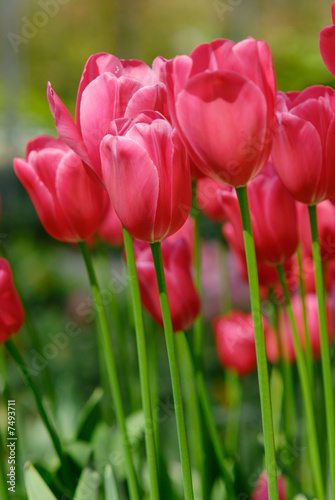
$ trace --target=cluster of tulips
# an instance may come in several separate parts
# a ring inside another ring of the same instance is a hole
[[[225,448],[214,419],[205,379],[199,219],[200,211],[220,225],[243,278],[249,283],[251,314],[235,310],[212,320],[218,356],[225,369],[244,376],[257,369],[262,418],[265,470],[250,497],[254,500],[290,500],[300,494],[320,500],[335,497],[335,413],[330,350],[333,334],[331,301],[327,296],[335,282],[335,90],[319,85],[297,92],[277,92],[271,52],[266,42],[249,38],[238,43],[221,39],[197,47],[190,56],[182,55],[168,61],[158,56],[150,67],[138,60],[121,60],[105,52],[90,56],[80,79],[74,119],[49,83],[47,96],[59,138],[40,136],[28,143],[25,159],[14,159],[14,171],[29,194],[43,226],[54,239],[78,245],[86,265],[100,321],[99,334],[114,405],[115,417],[122,436],[129,500],[162,498],[157,451],[160,437],[153,431],[152,399],[142,305],[164,330],[172,385],[185,500],[193,500],[195,496],[175,341],[176,336],[184,336],[184,347],[191,360],[203,431],[211,440],[223,486],[219,498],[249,498],[249,493],[238,490],[234,453]],[[130,447],[119,380],[103,302],[89,250],[98,238],[112,245],[123,245],[130,279],[145,427],[146,454],[150,486],[147,492],[141,487]],[[25,317],[6,260],[0,259],[0,338],[21,367],[59,455],[64,498],[73,498],[73,478],[69,478],[62,444],[43,406],[38,391],[11,336],[20,330]],[[298,438],[295,391],[292,364],[297,366],[302,397],[309,479],[307,487],[297,470],[279,470],[277,457],[279,449]],[[270,391],[268,362],[278,364],[283,384],[282,440],[275,439]],[[321,360],[326,426],[322,434],[328,445],[326,454],[320,452],[315,391],[315,360]],[[329,71],[335,76],[335,26],[323,28],[320,38],[321,55]],[[201,466],[202,500],[209,499],[205,457]],[[271,315],[262,315],[262,298],[272,303]],[[332,11],[335,23],[335,2]]]

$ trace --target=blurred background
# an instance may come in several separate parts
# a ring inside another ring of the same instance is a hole
[[[28,196],[13,173],[12,162],[13,156],[24,156],[27,141],[40,134],[57,135],[46,97],[47,82],[51,81],[53,87],[73,114],[78,85],[85,62],[91,54],[102,51],[113,53],[116,57],[141,59],[150,64],[157,55],[171,58],[178,54],[189,53],[199,44],[218,38],[228,38],[238,41],[248,36],[265,39],[272,49],[279,90],[300,90],[314,84],[334,85],[334,80],[323,64],[319,51],[319,31],[331,23],[330,0],[168,0],[0,0],[1,59],[0,78],[0,189],[1,205],[0,240],[9,255],[17,282],[39,332],[41,346],[51,345],[56,334],[63,332],[68,321],[76,321],[82,332],[42,369],[38,381],[40,388],[54,392],[54,416],[62,435],[71,440],[76,431],[83,405],[99,382],[98,357],[93,323],[86,324],[76,313],[78,304],[89,306],[90,297],[84,268],[75,248],[52,240],[43,230]],[[20,463],[30,458],[51,467],[56,457],[50,453],[50,442],[38,417],[34,403],[14,365],[8,361],[6,370],[0,358],[0,393],[4,388],[4,380],[9,380],[10,396],[18,399],[18,425],[20,429]],[[216,403],[214,408],[217,420],[224,423],[226,396],[223,389],[222,370],[216,356],[209,326],[206,338],[207,374]],[[241,428],[252,436],[261,430],[256,377],[243,381],[246,398],[243,404]],[[256,442],[244,440],[239,454],[246,470],[255,470],[255,458],[261,471],[261,453],[255,454]],[[25,327],[16,340],[26,351],[26,356],[38,364],[37,348]],[[203,226],[205,236],[222,238],[219,226],[206,221]],[[121,251],[108,250],[109,261],[117,269],[122,269]],[[159,338],[163,357],[161,380],[168,380],[163,337],[160,331]],[[245,288],[234,278],[237,301],[246,301]],[[134,343],[128,332],[128,355],[131,365],[135,359]],[[213,272],[216,285],[210,284],[212,294],[219,285],[217,268],[206,269],[207,277]],[[118,298],[128,319],[126,291],[123,287]],[[169,385],[162,383],[161,393],[163,400],[171,393]],[[138,377],[132,381],[138,407]],[[0,406],[0,416],[5,423],[5,408]],[[100,272],[103,277],[105,263],[100,262]],[[169,418],[165,425],[165,431],[172,425]],[[25,498],[22,487],[17,499]]]

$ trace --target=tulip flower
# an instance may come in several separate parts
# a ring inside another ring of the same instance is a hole
[[[9,263],[6,259],[0,257],[0,343],[6,342],[9,338],[20,330],[24,322],[24,311],[19,297],[14,284]]]
[[[266,472],[263,472],[258,479],[257,484],[251,495],[251,500],[269,500],[268,492],[267,477]],[[286,484],[285,480],[282,476],[278,476],[278,486],[279,500],[288,500],[286,492]]]
[[[319,360],[321,351],[320,342],[320,332],[318,306],[317,296],[313,293],[309,293],[305,297],[308,331],[310,337],[310,341],[314,358]],[[283,356],[291,362],[295,361],[295,351],[293,343],[292,332],[287,315],[282,311],[279,317],[279,330],[282,346]],[[292,307],[297,326],[301,346],[305,348],[305,337],[302,301],[300,295],[295,295],[292,299]],[[268,357],[271,362],[277,362],[279,358],[279,352],[276,337],[271,337],[267,344],[267,351]],[[328,336],[330,344],[333,339],[333,330],[332,307],[330,300],[327,300],[326,304],[327,312]]]
[[[26,159],[14,158],[14,169],[17,176],[29,194],[44,228],[51,236],[61,241],[70,242],[83,241],[91,237],[97,230],[108,208],[108,196],[105,190],[90,180],[79,157],[65,144],[61,140],[46,136],[40,136],[27,144]]]
[[[123,234],[122,225],[117,215],[111,202],[109,202],[108,209],[97,231],[97,235],[101,240],[110,245],[118,247],[123,245]]]
[[[181,238],[174,242],[165,239],[161,244],[162,248],[163,262],[165,275],[167,286],[167,291],[173,327],[174,332],[186,329],[190,327],[199,313],[200,303],[198,295],[194,285],[192,275],[191,250],[186,240]],[[150,247],[148,244],[135,240],[134,245],[136,264],[140,288],[142,303],[145,308],[158,324],[163,325],[158,288],[156,278],[155,269]]]
[[[329,200],[325,200],[317,205],[316,209],[317,213],[319,238],[320,244],[322,262],[326,262],[335,258],[335,207]],[[307,256],[312,257],[312,239],[309,219],[308,208],[302,204],[298,204],[299,222],[300,231],[302,244],[304,252]]]
[[[294,254],[298,244],[298,232],[295,202],[285,188],[273,169],[269,161],[267,165],[262,171],[248,186],[248,192],[250,211],[257,259],[268,265],[276,265],[284,262]],[[222,207],[235,229],[237,241],[242,251],[244,250],[242,223],[235,191],[228,187],[221,186],[218,196],[222,203]]]
[[[246,185],[262,168],[270,155],[276,87],[271,52],[266,42],[249,38],[236,44],[229,40],[216,40],[208,44],[201,44],[188,56],[178,56],[165,64],[165,77],[168,93],[169,108],[172,121],[178,129],[194,162],[204,174],[216,180],[237,187]]]
[[[150,243],[160,241],[176,232],[185,222],[190,212],[192,197],[192,190],[189,166],[186,151],[176,130],[158,113],[153,112],[140,115],[134,120],[115,120],[109,134],[102,140],[101,147],[102,170],[104,182],[116,212],[125,228],[133,237]]]
[[[272,155],[273,164],[281,180],[290,193],[296,200],[309,205],[314,205],[326,199],[335,197],[335,171],[333,167],[335,160],[335,145],[333,138],[335,131],[335,91],[329,87],[319,86],[312,86],[301,92],[285,93],[277,92],[277,125],[274,132]]]
[[[216,222],[222,223],[227,217],[225,212],[219,199],[219,194],[222,184],[208,177],[203,177],[197,181],[196,189],[197,203],[199,209],[210,219]]]
[[[257,366],[254,329],[252,315],[238,311],[232,311],[225,316],[215,318],[212,324],[216,342],[216,346],[219,359],[224,368],[236,371],[241,377],[249,374],[256,370]],[[265,318],[263,317],[264,334],[266,339],[270,333],[270,328]]]
[[[335,1],[331,8],[331,13],[333,22],[333,26],[328,26],[322,29],[320,33],[320,49],[321,55],[326,66],[332,75],[335,76],[335,25],[334,27],[335,21]]]
[[[132,60],[120,60],[111,54],[99,53],[90,57],[86,63],[80,83],[77,97],[75,119],[75,123],[68,110],[49,84],[47,93],[51,111],[54,117],[57,131],[62,140],[81,157],[87,167],[89,173],[97,182],[101,182],[100,142],[108,132],[110,122],[117,118],[124,117],[134,117],[139,113],[145,110],[156,110],[167,114],[167,99],[165,86],[159,80],[158,71],[153,70],[142,61]]]

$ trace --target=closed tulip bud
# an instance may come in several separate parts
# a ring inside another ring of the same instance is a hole
[[[271,53],[266,42],[249,38],[236,44],[229,40],[216,40],[208,44],[201,44],[188,56],[178,56],[166,63],[165,68],[169,107],[172,122],[176,125],[195,163],[204,174],[216,180],[236,187],[245,185],[262,169],[270,154],[272,135],[276,84]]]
[[[56,239],[67,242],[83,241],[91,237],[97,230],[108,208],[108,196],[105,190],[90,180],[79,157],[59,139],[46,136],[40,136],[27,144],[26,159],[14,158],[14,169],[17,176],[27,191],[34,205],[42,224],[47,232]]]
[[[333,139],[335,132],[335,91],[329,87],[320,86],[311,86],[302,92],[286,93],[278,92],[277,99],[277,124],[274,131],[272,154],[273,163],[278,174],[283,183],[290,193],[296,200],[309,205],[315,204],[335,196],[335,143]]]
[[[134,238],[152,243],[159,241],[173,234],[185,223],[190,211],[192,199],[192,187],[187,154],[177,132],[165,118],[155,112],[139,115],[136,120],[115,120],[109,134],[103,140],[101,144],[102,167],[104,182],[116,212],[125,228]]]
[[[167,96],[165,87],[159,80],[159,69],[153,70],[142,61],[134,60],[120,60],[111,54],[99,53],[90,57],[85,66],[79,86],[76,105],[75,122],[72,118],[68,110],[49,84],[47,93],[51,111],[54,117],[57,131],[62,140],[81,157],[87,167],[88,172],[97,182],[101,182],[100,142],[108,132],[110,122],[117,118],[126,117],[131,118],[145,110],[156,110],[167,114]]]
[[[248,192],[251,218],[257,259],[268,265],[276,265],[284,262],[294,254],[298,244],[298,230],[295,201],[287,191],[273,169],[270,161],[259,175],[248,185]],[[242,222],[235,191],[224,187],[220,189],[219,198],[228,218],[235,228],[237,241],[241,248],[244,249]]]
[[[266,472],[263,472],[258,479],[257,484],[251,495],[251,500],[269,500],[268,491],[268,485]],[[286,489],[286,482],[283,476],[278,476],[278,488],[279,500],[288,500]]]
[[[254,329],[252,315],[237,311],[232,311],[225,316],[215,318],[212,324],[216,342],[216,346],[219,359],[224,368],[237,372],[241,377],[249,374],[256,370],[257,366]],[[270,333],[270,328],[265,318],[263,317],[264,334],[266,339]]]
[[[185,239],[178,239],[175,243],[165,239],[162,243],[162,251],[164,270],[166,279],[168,299],[170,308],[173,328],[174,332],[186,329],[190,327],[198,315],[200,308],[200,303],[198,295],[193,282],[192,273],[191,251]],[[134,243],[136,266],[139,280],[142,303],[145,308],[158,324],[163,325],[157,281],[150,246],[144,242],[136,241]]]
[[[320,33],[320,49],[321,55],[326,66],[333,76],[335,76],[335,25],[334,27],[335,21],[335,3],[334,1],[331,8],[331,12],[333,24],[332,26],[328,26],[322,29]]]
[[[0,343],[6,342],[9,338],[20,330],[24,322],[24,311],[19,297],[14,285],[9,263],[4,258],[0,258]]]

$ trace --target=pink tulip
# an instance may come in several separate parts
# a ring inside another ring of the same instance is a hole
[[[335,207],[329,200],[325,200],[317,205],[318,230],[321,250],[321,258],[324,263],[335,258]],[[300,234],[304,252],[307,256],[312,257],[312,241],[308,210],[307,206],[302,204],[298,204]]]
[[[185,239],[178,239],[175,243],[165,239],[162,243],[162,248],[163,262],[167,286],[167,290],[173,328],[174,331],[184,330],[190,327],[199,313],[200,307],[199,298],[193,282],[192,274],[191,251]],[[163,325],[159,296],[154,266],[150,246],[143,242],[135,241],[134,244],[136,263],[140,287],[142,302],[145,308],[158,324]]]
[[[329,87],[319,86],[314,86],[306,89],[302,92],[287,93],[277,92],[277,126],[275,126],[272,154],[273,163],[280,178],[287,189],[296,200],[306,204],[315,204],[335,196],[335,171],[333,167],[335,162],[335,144],[333,138],[335,131],[335,91]]]
[[[269,500],[268,491],[267,477],[266,472],[263,472],[260,476],[257,483],[256,487],[252,493],[251,500]],[[278,476],[278,486],[279,500],[288,500],[286,492],[286,484],[285,480],[282,476]]]
[[[6,342],[9,338],[20,330],[24,322],[24,311],[19,297],[15,288],[9,263],[4,258],[0,258],[0,343]]]
[[[26,159],[14,158],[14,169],[17,176],[29,194],[44,228],[51,236],[59,240],[69,242],[84,241],[95,233],[108,208],[108,196],[106,191],[91,181],[84,168],[81,160],[74,152],[59,139],[46,136],[40,136],[27,144]]]
[[[97,232],[97,236],[103,241],[109,245],[118,247],[123,245],[123,231],[121,222],[117,215],[111,202],[109,202],[109,206],[105,216],[100,224]]]
[[[323,28],[320,34],[320,49],[321,55],[326,66],[333,76],[335,76],[335,25],[334,27],[335,21],[335,1],[331,8],[331,16],[332,14],[333,25]]]
[[[298,233],[295,201],[289,194],[272,168],[272,164],[268,162],[267,166],[262,171],[248,186],[248,192],[251,218],[257,259],[268,265],[276,265],[284,262],[292,256],[298,246]],[[228,187],[222,186],[219,192],[219,198],[222,203],[222,207],[235,229],[236,239],[242,250],[244,249],[242,222],[235,191]]]
[[[274,114],[275,92],[276,88],[271,51],[265,42],[249,38],[236,44],[229,40],[216,40],[208,44],[199,45],[190,56],[178,56],[165,64],[165,79],[168,91],[169,107],[172,121],[177,127],[195,163],[204,174],[216,180],[236,187],[245,185],[262,169],[270,153]]]
[[[146,114],[139,115],[136,120],[115,120],[109,134],[103,140],[101,144],[101,154],[104,183],[114,206],[115,210],[124,226],[134,238],[149,242],[159,241],[173,234],[185,223],[190,211],[192,195],[191,179],[186,151],[176,130],[159,113],[151,112]]]
[[[152,69],[141,61],[133,60],[120,60],[110,54],[101,53],[91,56],[87,62],[79,86],[76,105],[76,117],[74,122],[68,110],[48,83],[48,98],[51,111],[55,119],[56,128],[61,139],[74,151],[78,154],[88,167],[90,174],[97,182],[101,181],[100,142],[108,132],[110,123],[115,119],[122,117],[132,118],[144,110],[156,110],[167,114],[167,99],[165,86],[158,81],[159,75],[159,63],[156,64],[157,69]]]
[[[219,199],[219,195],[222,184],[208,177],[203,177],[197,181],[196,187],[197,203],[199,209],[210,219],[216,222],[222,223],[227,217],[225,212]]]
[[[254,330],[252,315],[244,313],[240,311],[232,311],[225,316],[215,318],[212,323],[215,337],[218,356],[224,368],[235,371],[241,376],[247,375],[256,370],[257,365]],[[265,318],[263,316],[263,322],[265,338],[267,338],[270,332],[270,328]]]
[[[314,358],[319,360],[321,349],[318,305],[317,296],[313,293],[305,295],[305,302],[306,306],[308,330]],[[295,360],[295,352],[291,328],[286,314],[283,310],[279,317],[279,332],[282,345],[283,356],[292,362]],[[297,326],[300,342],[303,348],[305,347],[305,337],[302,302],[300,295],[295,295],[292,299],[292,307]],[[273,336],[271,343],[267,343],[267,351],[269,360],[273,362],[277,361],[279,357],[279,352],[277,342]],[[332,304],[328,299],[326,303],[329,342],[332,342],[334,336],[333,329]]]

